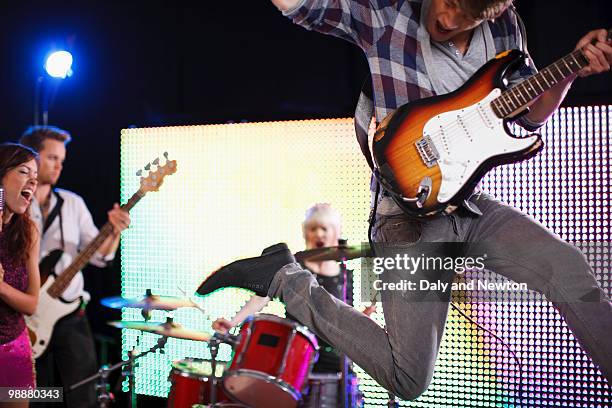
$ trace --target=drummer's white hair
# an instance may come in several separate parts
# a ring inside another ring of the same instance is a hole
[[[302,224],[303,233],[305,237],[306,228],[313,223],[317,223],[325,225],[330,225],[335,228],[338,236],[341,234],[341,214],[328,203],[317,203],[306,211],[304,220]]]

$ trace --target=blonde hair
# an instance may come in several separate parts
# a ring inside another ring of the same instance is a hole
[[[463,10],[473,18],[477,20],[490,20],[499,17],[513,2],[513,0],[459,0],[460,7]]]
[[[304,237],[307,227],[315,223],[321,224],[330,225],[336,230],[338,237],[341,233],[341,218],[340,213],[336,210],[328,203],[317,203],[306,211],[304,220],[302,226]]]

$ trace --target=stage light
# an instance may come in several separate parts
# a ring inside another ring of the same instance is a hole
[[[48,56],[45,63],[45,69],[49,76],[63,79],[72,75],[73,72],[71,68],[73,62],[73,58],[71,54],[67,51],[55,51]]]

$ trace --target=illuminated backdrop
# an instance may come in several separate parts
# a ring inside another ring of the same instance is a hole
[[[159,192],[150,193],[132,210],[132,226],[122,236],[122,295],[136,298],[149,289],[158,294],[182,296],[183,290],[190,295],[210,272],[233,259],[256,255],[266,246],[283,240],[295,251],[303,249],[301,225],[305,209],[317,202],[331,202],[343,215],[343,237],[355,244],[366,240],[369,205],[369,170],[354,138],[352,119],[130,129],[121,131],[121,198],[124,203],[140,186],[136,172],[165,151],[179,164],[177,173],[167,177]],[[465,406],[607,406],[611,401],[604,379],[579,347],[557,312],[547,303],[528,302],[507,304],[460,304],[469,315],[504,339],[522,360],[522,404],[518,404],[519,370],[515,360],[499,341],[451,310],[432,385],[417,401],[401,405],[418,407]],[[548,147],[533,160],[493,170],[484,181],[484,188],[502,200],[529,213],[565,239],[610,241],[610,201],[609,124],[612,106],[561,109],[541,132]],[[138,393],[165,397],[169,390],[168,374],[173,360],[209,356],[206,344],[184,340],[169,339],[165,353],[146,357],[136,370]],[[191,329],[208,330],[212,321],[219,316],[230,317],[248,300],[249,292],[228,288],[205,298],[194,298],[207,312],[184,308],[173,313],[174,320]],[[385,406],[387,393],[357,367],[367,406]],[[608,294],[612,287],[609,252],[594,258],[595,272]],[[135,346],[138,338],[136,330],[123,330],[123,357]],[[151,347],[159,336],[148,334],[140,337],[139,350]],[[123,320],[142,320],[138,310],[124,309]],[[284,307],[275,301],[265,311],[284,316]],[[231,354],[228,346],[221,346],[220,360],[228,360]],[[359,308],[360,286],[356,278],[354,293]],[[164,321],[166,313],[154,312],[153,321]],[[383,325],[380,307],[375,320]],[[359,272],[359,262],[353,261],[350,266]]]

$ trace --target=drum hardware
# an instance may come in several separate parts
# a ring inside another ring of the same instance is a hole
[[[228,343],[233,347],[237,341],[237,336],[227,334],[215,333],[210,339],[208,343],[211,356],[211,370],[210,393],[210,408],[217,406],[217,382],[219,378],[217,376],[216,367],[217,363],[216,359],[218,352],[219,345],[222,343]]]
[[[335,261],[349,260],[364,257],[372,257],[373,253],[370,248],[369,244],[364,243],[360,245],[352,246],[346,246],[346,240],[339,240],[339,246],[317,248],[301,251],[294,254],[295,258],[300,262],[308,261],[312,262]]]
[[[67,392],[70,392],[97,379],[96,390],[98,395],[97,399],[100,407],[105,408],[109,407],[114,400],[114,396],[109,391],[108,377],[111,372],[123,367],[128,367],[123,372],[129,375],[128,379],[130,383],[130,408],[136,408],[136,395],[134,387],[134,369],[136,365],[136,360],[142,357],[158,350],[162,351],[167,341],[167,337],[165,336],[158,339],[157,344],[148,350],[142,353],[138,353],[134,350],[129,353],[129,358],[110,367],[106,365],[101,366],[97,374],[91,376],[70,386]]]
[[[306,328],[294,322],[272,315],[259,315],[251,318],[244,323],[239,336],[217,333],[213,334],[184,328],[169,316],[163,324],[148,321],[152,310],[174,310],[180,307],[195,307],[207,316],[203,309],[188,298],[164,297],[153,295],[149,289],[143,299],[126,299],[119,297],[104,299],[103,304],[108,307],[119,308],[128,307],[141,308],[145,321],[122,321],[108,322],[112,326],[154,333],[162,336],[158,341],[158,345],[141,354],[137,353],[136,348],[129,353],[127,360],[109,367],[103,365],[97,374],[72,386],[70,390],[98,378],[98,401],[101,407],[107,407],[114,399],[108,388],[108,375],[121,366],[123,376],[128,379],[130,387],[130,406],[135,408],[136,402],[134,369],[138,358],[157,350],[162,351],[168,337],[208,342],[210,353],[210,375],[199,373],[193,366],[182,367],[174,365],[170,375],[172,386],[168,402],[170,407],[247,407],[242,403],[257,407],[297,407],[300,401],[314,363],[318,355],[318,346],[315,336]],[[226,372],[221,375],[218,371],[219,364],[217,360],[219,347],[223,343],[231,345],[234,350],[234,359]],[[344,242],[333,250],[335,256],[342,254],[353,257],[355,252],[349,249]],[[328,248],[324,248],[325,252],[320,251],[317,256],[332,257]],[[344,402],[352,405],[346,395],[347,387],[343,386]],[[346,300],[346,286],[342,292]],[[197,359],[190,359],[194,366]]]
[[[399,408],[399,403],[396,399],[395,395],[389,392],[388,393],[389,399],[387,403],[387,407],[390,408]]]

